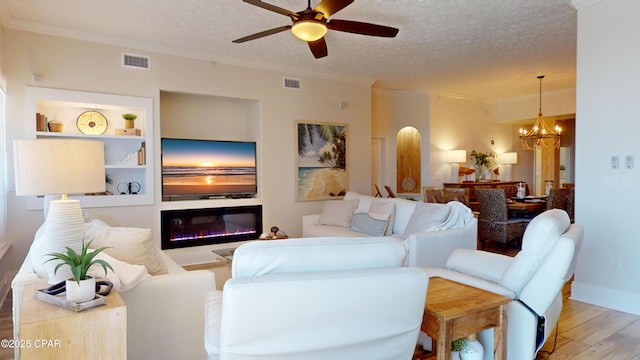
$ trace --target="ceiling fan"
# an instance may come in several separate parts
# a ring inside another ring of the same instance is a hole
[[[328,18],[355,1],[353,0],[322,0],[313,10],[310,5],[310,0],[306,9],[298,12],[293,12],[271,4],[266,3],[260,0],[243,0],[244,2],[287,16],[292,20],[293,24],[274,28],[233,40],[234,43],[241,43],[275,34],[290,29],[295,36],[308,43],[311,51],[315,58],[321,58],[329,55],[324,37],[328,30],[333,30],[371,36],[388,37],[395,37],[400,29],[375,24],[345,20],[329,20]]]

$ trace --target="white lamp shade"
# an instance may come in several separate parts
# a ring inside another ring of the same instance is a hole
[[[14,166],[16,185],[16,195],[43,195],[88,193],[105,191],[104,144],[99,141],[68,139],[39,139],[35,140],[14,140]]]
[[[504,165],[511,164],[517,164],[517,157],[518,153],[516,152],[509,152],[501,154],[500,153],[498,160],[499,160],[501,164],[506,164]]]
[[[448,163],[462,163],[466,162],[467,154],[466,155],[466,150],[452,150],[448,151],[445,151],[443,155],[443,162]]]

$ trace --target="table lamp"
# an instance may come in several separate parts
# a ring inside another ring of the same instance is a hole
[[[45,221],[44,255],[54,252],[66,252],[65,246],[77,251],[81,250],[85,234],[84,220],[79,200],[69,199],[66,194],[80,194],[105,191],[104,144],[99,141],[68,139],[39,139],[35,140],[17,140],[13,143],[16,196],[61,195],[61,199],[50,202]],[[50,285],[71,278],[71,272],[69,266],[62,266],[54,275],[56,260],[45,263]],[[42,256],[42,262],[48,260],[49,256]]]
[[[512,181],[512,164],[517,164],[517,152],[508,152],[506,153],[500,154],[498,158],[499,162],[503,164],[505,168],[505,177],[504,181]]]
[[[466,162],[466,150],[452,150],[444,152],[444,162],[451,163],[452,170],[451,177],[451,182],[458,183],[459,181],[459,167],[460,167],[459,163],[463,163]]]

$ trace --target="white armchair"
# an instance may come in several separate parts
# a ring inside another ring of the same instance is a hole
[[[251,243],[238,248],[234,254],[231,279],[225,283],[223,292],[209,292],[205,330],[205,347],[210,359],[297,359],[412,359],[423,315],[429,277],[422,269],[402,267],[406,250],[394,239],[372,237],[368,238],[317,238],[280,240]]]
[[[562,287],[572,277],[584,230],[581,225],[571,224],[566,211],[556,209],[546,211],[532,220],[526,230],[523,237],[522,250],[514,257],[481,251],[462,249],[454,251],[447,262],[447,269],[427,268],[429,276],[439,276],[480,288],[512,298],[513,300],[508,306],[507,360],[532,360],[554,329],[562,309]],[[485,347],[485,359],[493,359],[493,330],[489,329],[479,334],[479,339]]]

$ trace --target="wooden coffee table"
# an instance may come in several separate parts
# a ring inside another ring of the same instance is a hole
[[[494,359],[506,359],[507,317],[507,305],[511,300],[510,298],[446,279],[438,277],[430,278],[421,330],[427,333],[433,340],[433,350],[437,352],[437,360],[450,360],[452,341],[472,335],[489,328],[494,327]]]

